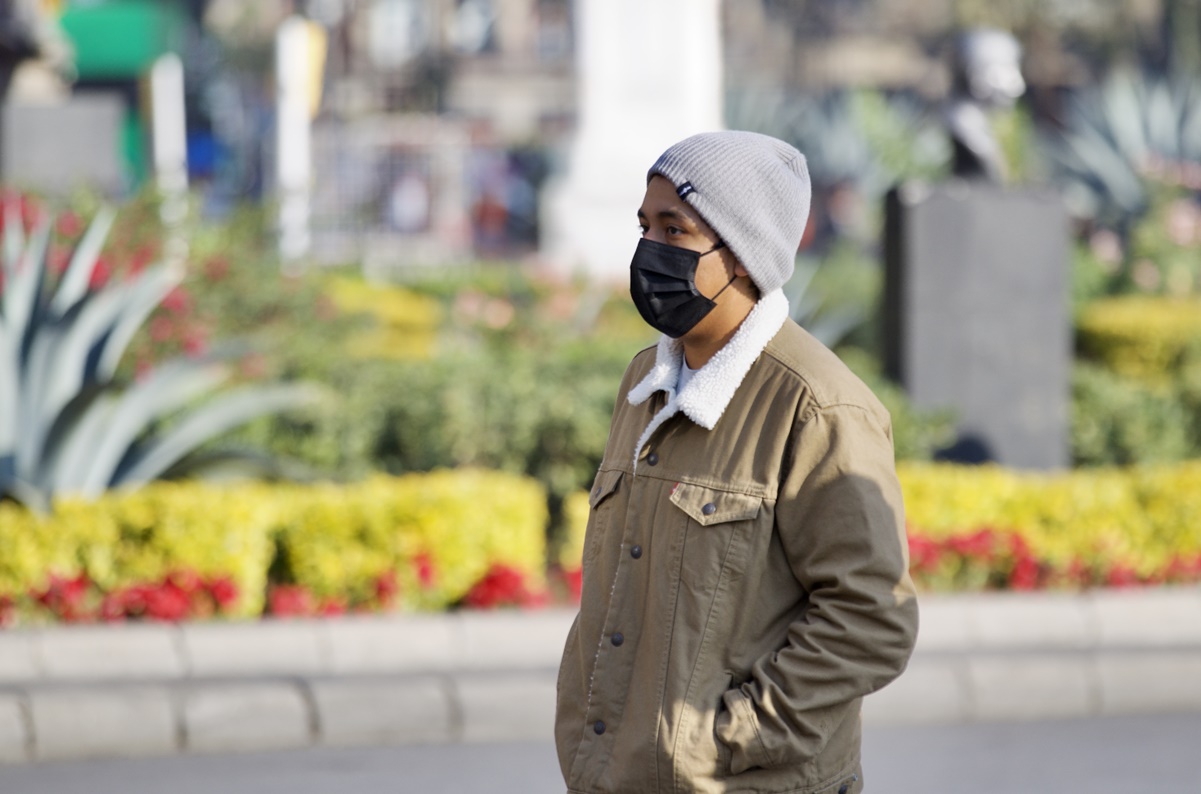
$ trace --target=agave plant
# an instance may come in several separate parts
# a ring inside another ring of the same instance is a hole
[[[234,351],[230,346],[199,356],[166,360],[130,385],[119,383],[118,363],[137,329],[184,276],[182,265],[164,263],[146,269],[130,280],[93,289],[88,282],[116,213],[101,209],[79,241],[62,276],[53,285],[46,269],[52,219],[47,212],[36,220],[28,237],[14,202],[4,206],[4,225],[0,256],[3,267],[0,300],[0,499],[11,499],[38,510],[48,510],[55,495],[67,493],[93,499],[109,488],[138,486],[164,475],[187,473],[189,458],[217,463],[221,456],[193,454],[214,437],[257,417],[310,403],[318,396],[313,387],[297,384],[239,387],[212,394],[232,376]]]
[[[1047,148],[1070,206],[1079,215],[1119,229],[1126,229],[1150,206],[1145,176],[1159,164],[1201,163],[1201,81],[1194,77],[1157,78],[1129,71],[1117,71],[1097,87],[1075,96],[1070,104],[1064,129],[1047,139]]]
[[[908,178],[927,178],[943,172],[949,159],[949,145],[935,118],[915,102],[870,91],[838,91],[817,95],[771,90],[733,91],[727,96],[726,119],[730,127],[766,133],[791,143],[804,153],[816,188],[848,183],[873,201],[879,198],[897,181]]]

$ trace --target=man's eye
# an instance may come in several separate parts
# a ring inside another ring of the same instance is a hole
[[[683,234],[684,232],[681,228],[673,226],[667,226],[666,230],[669,234],[674,235]]]
[[[639,224],[638,228],[641,236],[645,236],[649,231],[649,227],[645,225]]]

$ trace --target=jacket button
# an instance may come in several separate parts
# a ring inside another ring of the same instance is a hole
[[[616,647],[621,646],[624,642],[624,638],[623,634],[619,632],[615,632],[611,637],[611,643]]]
[[[705,504],[702,508],[702,513],[706,516],[711,515],[716,512],[716,505],[711,502]]]
[[[604,734],[606,727],[603,721],[598,720],[593,726],[594,732],[598,735]]]
[[[640,559],[642,555],[642,547],[639,545],[635,545],[631,547],[630,552],[631,557],[635,559]]]
[[[849,784],[843,784],[838,790],[838,794],[847,794],[849,790]]]
[[[652,452],[648,454],[646,459],[647,463],[651,466],[655,466],[659,461],[659,457],[656,452]]]

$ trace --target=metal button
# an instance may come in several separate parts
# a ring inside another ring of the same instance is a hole
[[[849,784],[843,784],[838,790],[838,794],[847,794],[849,790]]]
[[[624,642],[624,636],[619,632],[614,632],[611,637],[611,643],[617,647],[621,646]]]
[[[594,731],[597,735],[601,735],[605,732],[606,728],[605,723],[599,720],[594,724]]]
[[[642,555],[642,547],[639,545],[635,545],[631,547],[630,552],[631,557],[635,559],[640,559]]]
[[[705,504],[702,508],[702,513],[706,516],[711,515],[716,512],[717,507],[714,503],[710,502]]]
[[[659,457],[656,452],[652,452],[647,455],[646,462],[651,466],[655,466],[659,461]]]

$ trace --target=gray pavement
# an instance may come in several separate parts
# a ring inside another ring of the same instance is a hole
[[[1087,720],[985,723],[949,726],[901,726],[868,728],[865,738],[865,775],[868,791],[883,794],[924,794],[935,791],[1005,794],[1054,791],[1058,794],[1132,794],[1149,790],[1186,793],[1201,791],[1201,768],[1195,754],[1201,735],[1201,714],[1165,717],[1112,717]],[[249,754],[196,755],[130,760],[50,762],[0,767],[0,791],[11,794],[207,794],[319,794],[349,791],[448,794],[483,791],[493,794],[557,794],[563,790],[551,744],[544,742],[426,745],[338,749],[322,748]]]
[[[67,627],[0,632],[0,763],[360,746],[538,741],[551,734],[556,666],[573,614],[564,610],[385,616],[279,622]],[[863,715],[868,726],[927,726],[1159,714],[1201,715],[1201,587],[1062,594],[1000,594],[924,597],[919,642],[908,671],[896,682],[867,699]]]

